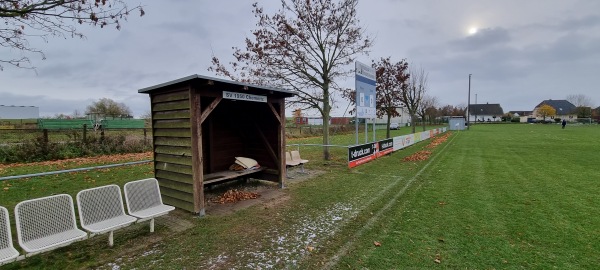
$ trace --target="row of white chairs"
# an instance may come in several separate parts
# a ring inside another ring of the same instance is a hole
[[[62,194],[23,201],[17,204],[14,211],[18,242],[20,247],[25,251],[26,255],[20,255],[13,245],[8,210],[0,205],[0,265],[68,245],[98,234],[109,233],[109,246],[113,245],[113,231],[128,226],[135,222],[150,220],[150,231],[154,232],[154,218],[166,214],[175,208],[162,203],[158,181],[153,178],[146,179],[129,182],[124,185],[125,200],[128,214],[125,213],[123,199],[120,187],[116,185],[109,185],[83,190],[77,194],[77,206],[80,224],[84,231],[77,228],[73,198],[67,194]]]

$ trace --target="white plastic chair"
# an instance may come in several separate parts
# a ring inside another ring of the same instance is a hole
[[[285,158],[286,163],[286,167],[291,167],[293,167],[301,164],[300,163],[300,162],[293,160],[291,155],[290,152],[286,152],[286,160]],[[287,178],[294,179],[288,175],[288,171],[287,168],[286,169],[286,178]]]
[[[7,209],[0,206],[0,265],[11,262],[19,256],[19,252],[14,248],[11,235],[9,215]]]
[[[127,210],[129,214],[140,219],[138,222],[150,220],[150,232],[154,232],[154,218],[166,214],[176,208],[174,206],[163,205],[158,182],[155,178],[149,178],[130,182],[129,182],[124,185],[125,198],[127,205]]]
[[[80,223],[83,229],[93,234],[100,234],[109,232],[109,246],[113,246],[114,230],[131,225],[137,220],[136,218],[125,214],[122,196],[119,186],[115,185],[109,185],[88,189],[80,191],[77,195],[77,201]]]
[[[64,194],[63,194],[28,200],[18,203],[15,207],[15,218],[19,245],[27,252],[31,255],[51,250],[59,247],[66,246],[76,241],[81,240],[86,238],[87,234],[83,231],[77,228],[74,209],[73,201],[70,195]]]
[[[309,160],[302,159],[300,156],[300,155],[299,151],[291,151],[291,157],[292,161],[297,162],[301,165],[301,172],[304,173],[304,164],[309,162]]]

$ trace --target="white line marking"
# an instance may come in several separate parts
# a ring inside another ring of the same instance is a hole
[[[414,175],[398,193],[389,200],[387,204],[368,220],[366,224],[362,227],[351,237],[348,239],[357,239],[361,237],[365,232],[373,226],[376,222],[388,209],[394,205],[396,201],[412,184],[429,166],[438,156],[442,154],[445,150],[455,138],[457,134],[451,138],[453,139],[448,142],[440,152],[430,159],[428,163]],[[347,254],[349,249],[354,245],[354,240],[349,240],[346,244],[342,246],[338,252],[328,260],[328,263],[324,265],[322,269],[330,269],[337,265],[340,259]],[[381,194],[386,192],[382,192]]]

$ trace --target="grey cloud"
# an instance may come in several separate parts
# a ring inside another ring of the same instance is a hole
[[[449,45],[458,50],[465,51],[471,51],[486,50],[492,47],[499,46],[503,46],[512,40],[507,30],[502,28],[484,28],[486,29],[481,29],[475,34],[453,42]]]
[[[557,26],[556,24],[556,28],[561,30],[568,31],[578,30],[585,29],[594,28],[592,27],[600,26],[600,16],[598,15],[591,15],[581,18],[570,19],[560,22]]]

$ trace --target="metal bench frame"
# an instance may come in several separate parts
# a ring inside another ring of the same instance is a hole
[[[20,246],[26,251],[28,256],[55,249],[61,247],[69,245],[74,242],[82,240],[87,238],[87,234],[83,231],[77,228],[73,200],[71,196],[67,194],[60,194],[51,196],[28,200],[18,203],[15,207],[15,213],[18,241]]]
[[[154,218],[166,214],[175,209],[175,207],[163,204],[160,192],[158,181],[154,178],[148,178],[146,179],[138,180],[126,183],[124,186],[125,199],[127,204],[127,210],[130,215],[139,218],[138,223],[146,220],[150,220],[150,232],[154,232]]]
[[[128,226],[135,222],[137,218],[125,214],[121,191],[119,186],[113,184],[84,190],[80,191],[77,195],[77,203],[80,222],[82,228],[91,233],[91,236],[109,232],[109,246],[113,246],[114,242],[114,230]]]
[[[8,211],[5,207],[0,206],[0,265],[6,264],[16,260],[19,256],[19,252],[15,249],[13,245],[11,232],[10,227],[10,223]]]

